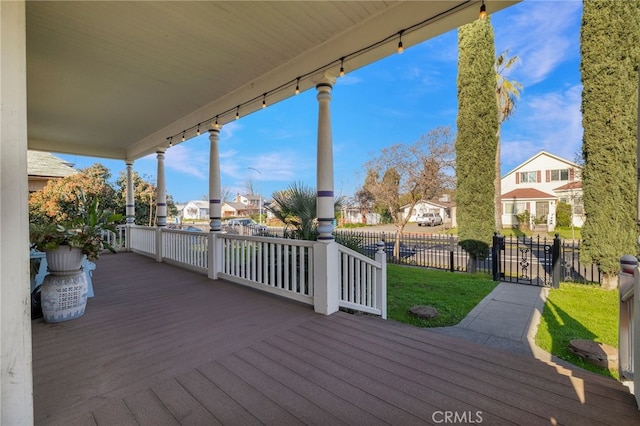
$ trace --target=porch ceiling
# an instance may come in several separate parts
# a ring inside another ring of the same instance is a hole
[[[375,1],[226,2],[208,1],[139,2],[87,1],[30,1],[26,3],[27,23],[28,144],[30,149],[133,160],[152,152],[170,137],[188,129],[187,138],[194,136],[197,123],[204,123],[203,131],[215,115],[233,111],[219,117],[220,125],[234,119],[236,105],[242,105],[241,116],[260,108],[263,93],[268,93],[269,105],[293,95],[296,78],[302,76],[300,90],[313,87],[325,71],[336,74],[340,66],[340,58],[345,57],[345,70],[351,71],[394,53],[399,38],[392,36],[405,28],[402,43],[408,47],[477,19],[480,0],[448,0],[415,2]],[[520,0],[486,0],[487,8],[492,13]],[[387,40],[358,55],[351,54],[386,39]]]

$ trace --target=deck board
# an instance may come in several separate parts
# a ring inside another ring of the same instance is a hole
[[[571,425],[606,424],[620,426],[640,423],[640,416],[632,396],[619,382],[575,368],[549,363],[426,330],[372,317],[339,313],[327,317],[314,313],[311,307],[223,281],[213,281],[200,274],[130,253],[101,256],[93,276],[95,297],[89,301],[84,317],[54,325],[38,320],[32,321],[35,419],[36,425],[111,425],[115,424],[184,425],[320,424],[325,425],[436,424],[444,411],[453,411],[479,423],[474,416],[479,412],[484,424],[497,425],[530,425],[556,423]]]

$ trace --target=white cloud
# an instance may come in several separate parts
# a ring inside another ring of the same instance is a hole
[[[337,80],[337,84],[344,85],[346,86],[351,85],[360,84],[363,80],[360,78],[352,75],[346,74],[344,75],[346,76],[341,77]]]
[[[277,182],[292,182],[298,180],[304,180],[307,176],[311,176],[315,177],[315,154],[310,157],[299,152],[287,151],[277,151],[279,152],[264,153],[254,158],[249,166],[258,169],[262,174],[262,179],[266,181]]]
[[[496,14],[492,21],[494,25],[496,42],[496,53],[499,54],[507,48],[511,55],[517,55],[521,61],[514,75],[514,79],[521,82],[525,87],[541,81],[550,75],[560,64],[572,58],[578,53],[579,39],[574,29],[579,25],[580,19],[581,1],[575,0],[567,1],[526,1],[505,10]]]
[[[575,154],[581,150],[583,130],[582,126],[581,103],[582,86],[575,85],[562,92],[550,92],[536,96],[529,97],[521,103],[516,114],[520,117],[517,123],[517,129],[512,129],[507,121],[503,126],[501,148],[503,171],[509,170],[541,150],[545,150],[571,161],[575,161]]]
[[[196,178],[202,180],[208,179],[209,167],[209,152],[200,152],[189,148],[186,143],[172,147],[165,152],[165,165],[167,169],[171,169]]]

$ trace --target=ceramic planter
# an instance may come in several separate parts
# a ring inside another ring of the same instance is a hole
[[[81,268],[83,256],[81,249],[62,246],[60,248],[46,252],[46,258],[50,274],[44,278],[41,291],[41,302],[43,317],[46,322],[59,322],[78,318],[84,314],[87,300],[88,286],[85,273]]]

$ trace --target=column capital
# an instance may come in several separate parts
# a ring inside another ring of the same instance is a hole
[[[332,73],[328,71],[326,71],[321,74],[317,76],[312,79],[317,89],[321,87],[327,87],[331,88],[336,84],[337,76]]]

